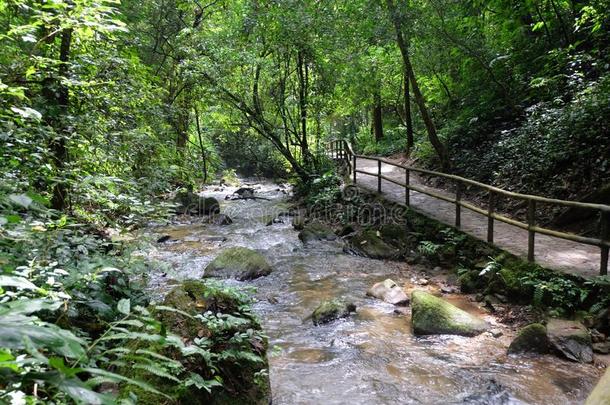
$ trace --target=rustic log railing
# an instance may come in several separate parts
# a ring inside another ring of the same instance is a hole
[[[575,242],[599,247],[601,251],[600,268],[600,275],[608,275],[608,262],[610,246],[610,206],[608,205],[562,200],[512,192],[472,180],[458,176],[399,164],[383,158],[360,155],[355,154],[349,143],[345,140],[334,140],[329,143],[329,155],[331,159],[345,166],[352,177],[352,181],[356,185],[358,173],[377,177],[377,190],[380,194],[382,190],[382,179],[405,188],[405,205],[410,206],[410,190],[414,191],[454,204],[455,208],[455,228],[461,228],[461,207],[468,209],[488,218],[487,231],[487,241],[492,244],[494,240],[494,221],[497,220],[528,231],[528,261],[534,261],[535,255],[535,234],[542,234]],[[599,212],[600,221],[598,238],[584,236],[541,227],[536,224],[536,207],[537,203],[594,210]],[[455,197],[447,196],[410,183],[410,172],[445,178],[455,184]],[[527,224],[500,214],[496,212],[496,203],[500,196],[526,201],[528,205],[527,212]],[[465,185],[479,188],[488,191],[488,201],[487,210],[462,200],[462,195]],[[405,170],[405,181],[402,182],[382,174],[382,167],[383,163]],[[358,169],[357,159],[373,160],[377,162],[377,174]]]

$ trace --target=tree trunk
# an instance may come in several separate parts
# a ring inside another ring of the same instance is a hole
[[[414,145],[414,139],[412,117],[411,112],[410,91],[409,78],[407,72],[405,68],[404,75],[404,100],[405,116],[405,120],[407,135],[407,156],[409,156]]]
[[[176,109],[173,114],[173,126],[176,133],[176,146],[179,152],[184,152],[189,138],[188,134],[189,122],[190,109],[188,105],[187,95],[183,95],[176,104],[175,107]]]
[[[439,159],[441,167],[443,171],[450,171],[451,167],[449,156],[447,150],[438,137],[435,126],[427,109],[425,99],[420,89],[413,70],[409,56],[406,42],[403,35],[401,22],[396,10],[393,0],[385,0],[395,27],[397,42],[402,56],[405,69],[409,78],[415,100],[418,107],[426,128],[429,140],[434,148]]]
[[[204,184],[206,183],[208,178],[207,161],[207,154],[203,142],[198,109],[196,105],[194,105],[194,110],[196,125],[197,132],[201,156],[203,168],[203,180]]]
[[[303,56],[303,52],[299,50],[297,53],[297,69],[299,85],[299,108],[300,112],[301,134],[300,144],[301,146],[301,153],[306,167],[309,167],[312,163],[312,157],[309,150],[309,145],[307,135],[308,99],[307,101],[309,82],[309,74],[307,64]]]
[[[380,89],[376,88],[373,95],[372,123],[373,132],[376,142],[378,142],[383,139],[383,127],[382,106],[382,102],[381,98]]]
[[[54,164],[58,178],[62,176],[69,157],[66,142],[67,130],[65,121],[68,114],[69,102],[69,90],[67,86],[61,83],[61,78],[66,77],[69,71],[70,51],[72,39],[72,29],[66,29],[62,31],[61,37],[58,74],[59,78],[50,78],[45,81],[43,88],[43,95],[48,104],[47,107],[48,113],[46,119],[47,124],[55,129],[56,136],[51,141],[49,145],[53,155]],[[51,204],[52,208],[57,210],[64,211],[68,206],[68,187],[64,181],[59,181],[53,186]]]

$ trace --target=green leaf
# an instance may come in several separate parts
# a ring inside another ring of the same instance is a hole
[[[9,199],[14,203],[27,209],[31,204],[33,200],[31,198],[24,194],[18,194],[20,195],[15,194],[11,194],[10,196],[9,194]]]
[[[16,363],[15,358],[10,352],[10,351],[4,349],[0,349],[0,369],[4,368],[9,369],[15,372],[19,372],[20,370],[20,366]]]
[[[108,394],[103,394],[95,392],[78,378],[67,378],[61,373],[45,373],[41,375],[32,375],[55,386],[60,391],[67,395],[78,404],[107,405],[116,404],[116,398]]]
[[[31,299],[27,298],[25,299],[20,299],[9,302],[2,307],[0,307],[0,315],[9,314],[14,316],[17,315],[29,315],[42,310],[56,311],[63,303],[60,301],[54,301],[46,299]]]
[[[31,108],[27,107],[20,108],[16,107],[11,107],[11,111],[12,111],[17,114],[26,119],[33,119],[38,121],[41,120],[42,116],[39,112]]]
[[[8,223],[15,224],[13,223],[18,223],[21,221],[21,217],[18,215],[7,215],[6,218],[8,221]]]
[[[10,314],[5,316],[0,317],[0,347],[19,350],[23,350],[27,344],[26,338],[30,341],[34,348],[38,348],[71,358],[79,358],[85,356],[85,351],[83,347],[85,342],[67,330],[62,329],[55,325],[43,322],[34,317]]]
[[[183,382],[186,387],[193,385],[197,388],[206,390],[209,393],[211,393],[213,387],[220,387],[223,385],[219,381],[215,380],[205,380],[198,374],[191,372],[188,378]]]
[[[22,290],[39,290],[40,288],[35,285],[25,278],[16,276],[12,276],[0,275],[0,286],[5,287],[13,287]]]
[[[130,314],[130,300],[128,299],[122,299],[118,302],[117,309],[121,314],[128,315]]]
[[[85,368],[83,371],[87,372],[93,375],[96,375],[108,378],[108,380],[118,382],[124,382],[129,384],[134,385],[144,390],[154,394],[164,396],[162,397],[170,398],[169,396],[157,390],[150,385],[144,382],[126,377],[122,375],[114,373],[108,371],[95,368]]]
[[[49,200],[46,198],[36,193],[30,191],[25,194],[35,202],[39,203],[40,205],[47,206],[49,205]]]
[[[82,372],[82,368],[73,368],[65,365],[63,358],[57,357],[50,357],[49,360],[49,365],[54,368],[60,372],[64,375],[71,378],[76,376],[78,373]]]

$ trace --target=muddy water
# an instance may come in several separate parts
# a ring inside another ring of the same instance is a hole
[[[167,264],[167,268],[151,275],[150,289],[159,295],[171,288],[172,280],[201,277],[205,267],[223,247],[244,246],[256,249],[265,255],[275,270],[270,276],[246,283],[226,281],[231,284],[256,287],[254,310],[261,318],[272,347],[269,353],[270,373],[274,404],[443,404],[451,403],[488,404],[565,404],[582,403],[599,376],[599,371],[592,366],[579,365],[549,356],[534,358],[522,356],[506,356],[506,349],[515,332],[481,310],[464,295],[444,295],[455,304],[481,316],[504,333],[499,339],[487,334],[472,338],[452,336],[415,337],[410,331],[410,310],[397,314],[393,306],[365,297],[366,290],[374,283],[389,277],[407,288],[437,289],[436,285],[418,286],[418,280],[427,275],[403,263],[384,262],[346,255],[339,241],[319,243],[304,247],[289,222],[266,226],[269,216],[286,209],[285,194],[272,184],[261,184],[257,194],[271,200],[223,201],[224,196],[234,189],[205,192],[222,200],[222,210],[233,218],[233,224],[226,226],[204,225],[199,222],[152,229],[157,234],[169,234],[178,241],[161,245],[149,254]],[[341,297],[354,301],[358,308],[356,315],[348,319],[317,327],[307,318],[322,300]]]

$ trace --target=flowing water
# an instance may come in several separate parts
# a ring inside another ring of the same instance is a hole
[[[444,281],[442,275],[434,277],[404,263],[379,261],[344,254],[341,241],[317,243],[303,247],[289,221],[266,226],[269,219],[287,208],[285,191],[270,183],[257,184],[257,195],[271,200],[250,200],[224,201],[224,196],[233,192],[232,188],[209,190],[205,193],[221,200],[222,211],[235,220],[228,226],[202,225],[201,221],[148,230],[157,235],[170,235],[177,241],[159,245],[150,255],[168,264],[168,269],[151,275],[150,289],[160,296],[171,288],[173,280],[201,277],[205,267],[223,247],[243,246],[255,249],[264,254],[274,269],[272,275],[249,282],[226,281],[232,285],[256,286],[254,311],[259,315],[270,341],[269,362],[274,404],[520,404],[565,404],[582,403],[600,374],[594,366],[571,363],[551,356],[531,357],[506,355],[506,350],[515,331],[499,323],[466,296],[448,293],[443,297],[464,309],[483,317],[504,334],[497,339],[486,333],[476,337],[440,336],[416,337],[411,333],[409,307],[397,314],[394,306],[366,297],[365,292],[374,283],[389,278],[408,289],[419,288],[434,290]],[[320,301],[341,296],[354,302],[359,309],[351,318],[316,327],[308,317]],[[416,284],[425,276],[432,281],[424,287]]]

